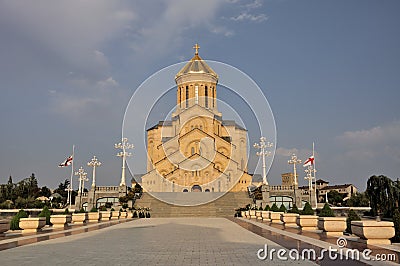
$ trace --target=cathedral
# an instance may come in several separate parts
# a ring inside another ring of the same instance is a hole
[[[209,192],[246,191],[251,184],[252,178],[247,172],[247,130],[231,120],[223,120],[222,116],[217,107],[217,93],[218,75],[198,54],[199,45],[195,44],[195,56],[175,75],[177,104],[170,121],[161,121],[147,130],[147,147],[148,153],[147,172],[142,178],[142,185],[145,191],[154,192]]]

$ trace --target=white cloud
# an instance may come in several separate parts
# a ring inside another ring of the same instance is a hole
[[[244,12],[239,15],[235,17],[231,17],[231,20],[236,21],[248,21],[255,22],[259,23],[267,20],[269,18],[264,14],[255,15],[245,12]]]
[[[260,0],[256,0],[250,3],[245,5],[246,8],[251,9],[256,9],[262,6],[262,1]]]
[[[379,157],[384,158],[392,157],[400,162],[400,121],[395,121],[385,125],[373,127],[365,130],[351,131],[344,132],[342,135],[337,137],[336,139],[338,143],[344,150],[344,154],[347,158],[351,158],[359,160],[368,160]]]

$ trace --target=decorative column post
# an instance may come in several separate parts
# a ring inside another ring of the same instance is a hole
[[[134,145],[128,143],[128,139],[126,138],[122,138],[122,142],[115,144],[115,148],[118,149],[122,149],[122,151],[117,154],[118,157],[122,157],[122,171],[121,176],[120,187],[122,186],[126,186],[125,175],[126,161],[126,157],[128,157],[132,155],[133,154],[128,152],[125,150],[134,148]]]
[[[298,190],[298,184],[296,164],[300,164],[302,162],[301,160],[297,158],[297,156],[293,153],[290,160],[288,160],[288,164],[293,164],[294,182],[293,191],[294,189],[294,199],[296,206],[299,206],[299,203],[301,203],[300,195],[296,195],[298,194],[297,188]],[[301,205],[300,206],[301,208]]]
[[[312,185],[312,180],[315,179],[315,174],[316,170],[314,168],[313,164],[307,166],[307,169],[305,169],[306,175],[305,179],[308,180],[309,184],[309,195],[310,201],[309,201],[311,206],[315,206],[316,209],[317,207],[316,196],[315,194],[313,198],[314,191]],[[313,203],[312,205],[313,201],[315,201],[314,204]],[[315,181],[315,185],[316,187],[316,183]]]
[[[252,146],[257,149],[260,149],[260,152],[256,152],[257,156],[261,156],[263,165],[262,164],[263,172],[263,183],[264,185],[268,185],[268,183],[266,173],[266,167],[265,156],[269,156],[271,153],[272,152],[266,151],[266,148],[271,148],[273,145],[274,144],[270,142],[266,142],[266,138],[265,137],[261,137],[260,139],[260,143],[256,143]]]
[[[82,206],[82,194],[84,186],[84,182],[89,180],[86,178],[87,174],[81,166],[77,172],[75,172],[75,175],[79,176],[79,188],[78,192],[79,198],[79,203],[76,203],[76,207],[77,205],[80,209]]]
[[[88,166],[93,167],[92,176],[92,187],[94,188],[96,185],[96,181],[95,177],[96,173],[96,167],[102,166],[101,165],[101,163],[96,157],[95,155],[91,160],[91,161],[87,163]]]

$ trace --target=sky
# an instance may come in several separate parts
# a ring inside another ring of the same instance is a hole
[[[16,182],[35,173],[41,186],[55,187],[70,175],[70,169],[57,167],[72,151],[72,145],[76,144],[75,167],[83,166],[92,175],[86,164],[95,154],[102,163],[96,174],[97,185],[118,185],[121,172],[121,161],[114,146],[121,138],[124,113],[130,98],[141,83],[154,73],[170,65],[190,59],[193,55],[192,45],[199,42],[201,58],[226,63],[240,69],[258,84],[270,104],[276,123],[276,152],[268,178],[270,184],[281,184],[280,174],[293,170],[286,162],[294,151],[303,162],[311,153],[312,143],[315,141],[317,176],[334,184],[353,183],[361,190],[365,189],[368,176],[383,174],[395,179],[399,177],[400,163],[400,68],[399,1],[341,0],[322,1],[266,0],[244,1],[240,0],[166,1],[24,1],[0,0],[0,183],[6,183],[10,174]],[[144,173],[146,164],[144,160],[139,169],[129,169],[133,173]],[[300,185],[305,184],[303,168],[299,167]],[[141,151],[133,149],[133,159],[141,157]],[[144,139],[129,139],[133,144]],[[251,137],[248,144],[256,142],[257,138]]]

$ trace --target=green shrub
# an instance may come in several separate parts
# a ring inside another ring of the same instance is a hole
[[[51,212],[46,205],[39,214],[38,217],[45,217],[46,219],[46,225],[51,225],[50,219],[51,213]]]
[[[292,208],[287,212],[292,213],[294,213],[299,214],[300,212],[295,203]]]
[[[107,211],[107,207],[103,205],[103,206],[100,207],[100,211]]]
[[[133,213],[133,218],[138,218],[137,212],[135,210]]]
[[[395,235],[391,240],[394,242],[400,242],[400,213],[398,209],[396,208],[393,215],[393,220],[395,231]]]
[[[85,213],[87,212],[83,209],[85,208],[81,208],[81,209],[78,210],[77,208],[75,211],[75,213]]]
[[[261,205],[258,209],[260,211],[264,210],[263,209]]]
[[[70,214],[70,213],[67,207],[63,213],[64,214]]]
[[[89,211],[92,212],[98,212],[98,209],[95,207],[94,207]]]
[[[266,211],[270,211],[270,209],[271,209],[269,205],[266,205],[264,209]]]
[[[279,209],[276,204],[277,203],[274,203],[271,208],[270,210],[274,212],[278,212],[279,210]]]
[[[150,212],[146,212],[145,218],[150,218],[151,214],[150,216]]]
[[[314,211],[311,206],[309,202],[306,202],[306,203],[302,211],[301,212],[302,215],[314,215]]]
[[[335,217],[335,215],[333,211],[328,204],[329,203],[325,203],[325,205],[324,206],[319,214],[320,217]]]
[[[19,225],[20,218],[28,218],[28,217],[27,213],[23,210],[20,210],[12,219],[10,223],[10,229],[13,230],[21,230],[21,227],[20,229]]]
[[[347,228],[346,227],[346,232],[350,233],[350,234],[352,233],[351,226],[351,221],[360,221],[361,219],[354,210],[350,210],[348,214],[348,216],[346,220]]]
[[[285,212],[288,210],[286,208],[282,203],[279,209],[279,212]]]
[[[111,211],[115,211],[115,209],[113,208],[111,208]]]

